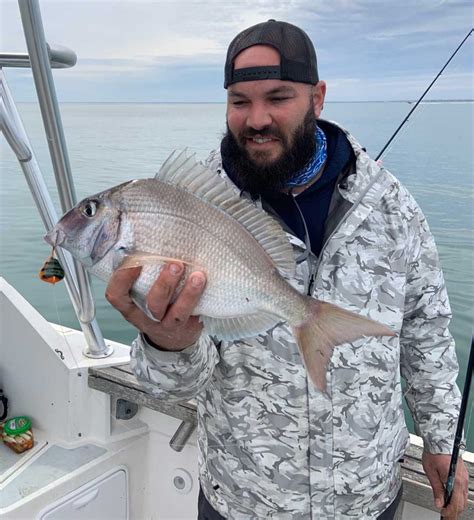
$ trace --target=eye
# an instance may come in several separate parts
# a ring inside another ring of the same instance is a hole
[[[283,102],[291,98],[288,97],[278,96],[279,97],[275,97],[271,98],[271,101],[275,103],[278,103]]]
[[[97,208],[97,204],[95,200],[91,200],[89,201],[88,201],[82,206],[81,211],[83,215],[89,218],[93,217],[96,213]]]

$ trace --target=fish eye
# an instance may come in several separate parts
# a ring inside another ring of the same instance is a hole
[[[81,211],[83,215],[89,218],[93,217],[96,213],[97,207],[97,202],[93,200],[89,200],[91,201],[88,201],[82,206]]]

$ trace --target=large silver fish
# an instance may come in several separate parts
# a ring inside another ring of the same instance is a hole
[[[288,321],[297,342],[310,378],[318,389],[324,390],[326,386],[326,368],[334,346],[364,336],[395,335],[387,327],[332,305],[301,294],[284,278],[293,276],[295,268],[294,254],[285,232],[275,220],[248,200],[242,198],[229,183],[182,152],[171,156],[164,164],[154,179],[134,180],[86,198],[65,214],[45,238],[51,245],[65,248],[94,274],[107,282],[115,269],[142,265],[143,269],[132,290],[132,297],[139,307],[148,313],[145,298],[165,262],[177,259],[187,267],[185,277],[195,270],[205,271],[207,278],[206,289],[194,313],[200,315],[206,332],[225,340],[241,339],[263,333],[279,322]]]

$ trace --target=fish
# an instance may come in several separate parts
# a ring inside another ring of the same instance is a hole
[[[295,255],[287,235],[278,221],[241,194],[230,181],[207,168],[186,151],[175,152],[164,163],[154,178],[131,180],[86,198],[70,209],[46,235],[45,239],[51,246],[65,248],[94,275],[107,282],[115,270],[140,266],[142,270],[130,293],[136,305],[151,317],[146,302],[147,294],[166,262],[179,261],[185,266],[185,275],[175,294],[176,298],[188,276],[195,271],[204,271],[207,279],[205,290],[192,314],[200,317],[204,332],[221,340],[239,340],[263,334],[280,322],[288,323],[297,344],[309,378],[317,389],[325,393],[327,366],[335,346],[366,336],[394,336],[394,332],[384,325],[334,305],[301,293],[290,283],[296,270]]]

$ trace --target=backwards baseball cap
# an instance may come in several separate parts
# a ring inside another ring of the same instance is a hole
[[[315,49],[308,35],[300,28],[289,23],[271,19],[266,22],[258,24],[246,29],[237,35],[229,45],[225,66],[225,74],[224,89],[237,82],[267,79],[276,79],[313,84],[319,81]],[[268,45],[274,47],[280,54],[280,66],[264,66],[234,69],[234,60],[240,52],[255,45]]]

